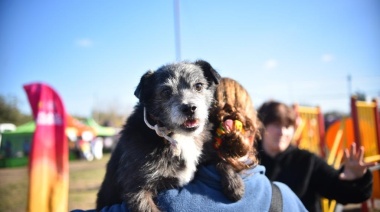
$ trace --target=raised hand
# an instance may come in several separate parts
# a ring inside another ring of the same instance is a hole
[[[359,149],[356,148],[356,144],[354,143],[353,142],[350,149],[345,149],[344,153],[345,159],[344,170],[340,175],[340,179],[347,180],[354,180],[363,176],[367,170],[367,168],[376,165],[376,162],[366,163],[364,161],[364,147],[362,146],[361,145]]]

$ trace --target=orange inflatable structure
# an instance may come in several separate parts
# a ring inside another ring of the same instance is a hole
[[[327,163],[337,169],[340,168],[344,153],[344,149],[350,147],[353,142],[357,142],[357,146],[363,145],[365,149],[364,161],[368,162],[375,161],[380,161],[380,126],[379,111],[377,101],[370,102],[358,101],[353,97],[351,100],[351,117],[346,117],[330,125],[326,132],[324,130],[324,122],[322,113],[319,107],[309,107],[294,105],[294,109],[297,114],[297,126],[293,140],[293,143],[302,149],[306,149],[326,159]],[[362,204],[362,211],[380,210],[380,175],[379,167],[376,167],[372,169],[374,178],[373,193],[371,199],[367,202]],[[323,211],[335,211],[336,202],[323,199],[322,201]]]
[[[376,100],[371,102],[359,101],[353,96],[351,99],[351,117],[347,117],[332,124],[326,132],[325,138],[327,153],[328,154],[327,163],[337,168],[341,165],[343,156],[344,149],[349,147],[353,142],[357,142],[357,146],[364,146],[365,150],[364,161],[369,162],[380,161],[380,123],[378,105]],[[380,209],[380,175],[379,166],[372,168],[373,176],[373,193],[371,198],[367,202],[362,204],[362,211],[376,211]],[[332,211],[335,206],[335,201],[330,201],[329,206],[324,201],[324,211]]]
[[[351,110],[353,122],[354,134],[355,141],[359,145],[363,145],[365,149],[365,153],[364,157],[366,162],[380,161],[380,122],[378,104],[376,100],[374,100],[371,102],[358,101],[355,97],[351,97]],[[373,170],[373,193],[370,199],[367,204],[363,204],[363,211],[375,211],[380,210],[380,172],[379,167]]]

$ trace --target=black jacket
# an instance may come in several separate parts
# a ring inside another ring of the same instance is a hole
[[[342,204],[353,203],[359,203],[368,199],[372,193],[372,173],[368,170],[363,177],[352,181],[342,180],[339,179],[339,175],[344,168],[337,170],[327,164],[324,159],[308,151],[299,149],[291,145],[284,152],[279,154],[274,158],[272,158],[263,151],[260,140],[259,145],[259,156],[261,164],[266,167],[266,175],[270,180],[282,182],[288,185],[300,199],[308,210],[312,212],[317,211],[321,211],[321,202],[320,197],[324,197],[329,199],[333,199]]]

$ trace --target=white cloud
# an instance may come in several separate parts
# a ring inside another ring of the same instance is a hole
[[[278,65],[278,61],[274,59],[271,59],[267,60],[264,64],[264,68],[267,69],[273,69],[277,67]]]
[[[82,38],[84,39],[78,39],[76,42],[76,44],[77,46],[86,48],[91,47],[93,46],[93,42],[92,40],[87,38]]]
[[[321,61],[326,63],[330,62],[334,60],[334,56],[331,54],[325,54],[321,56]]]

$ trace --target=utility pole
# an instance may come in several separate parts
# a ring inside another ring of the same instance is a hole
[[[348,93],[350,99],[352,94],[351,85],[351,76],[350,73],[347,77],[348,87]]]
[[[348,89],[348,98],[349,112],[351,109],[351,98],[352,94],[351,85],[351,75],[350,73],[347,77]]]
[[[180,33],[180,5],[179,0],[174,0],[174,16],[175,40],[176,57],[176,61],[179,62],[181,59],[181,50]]]

